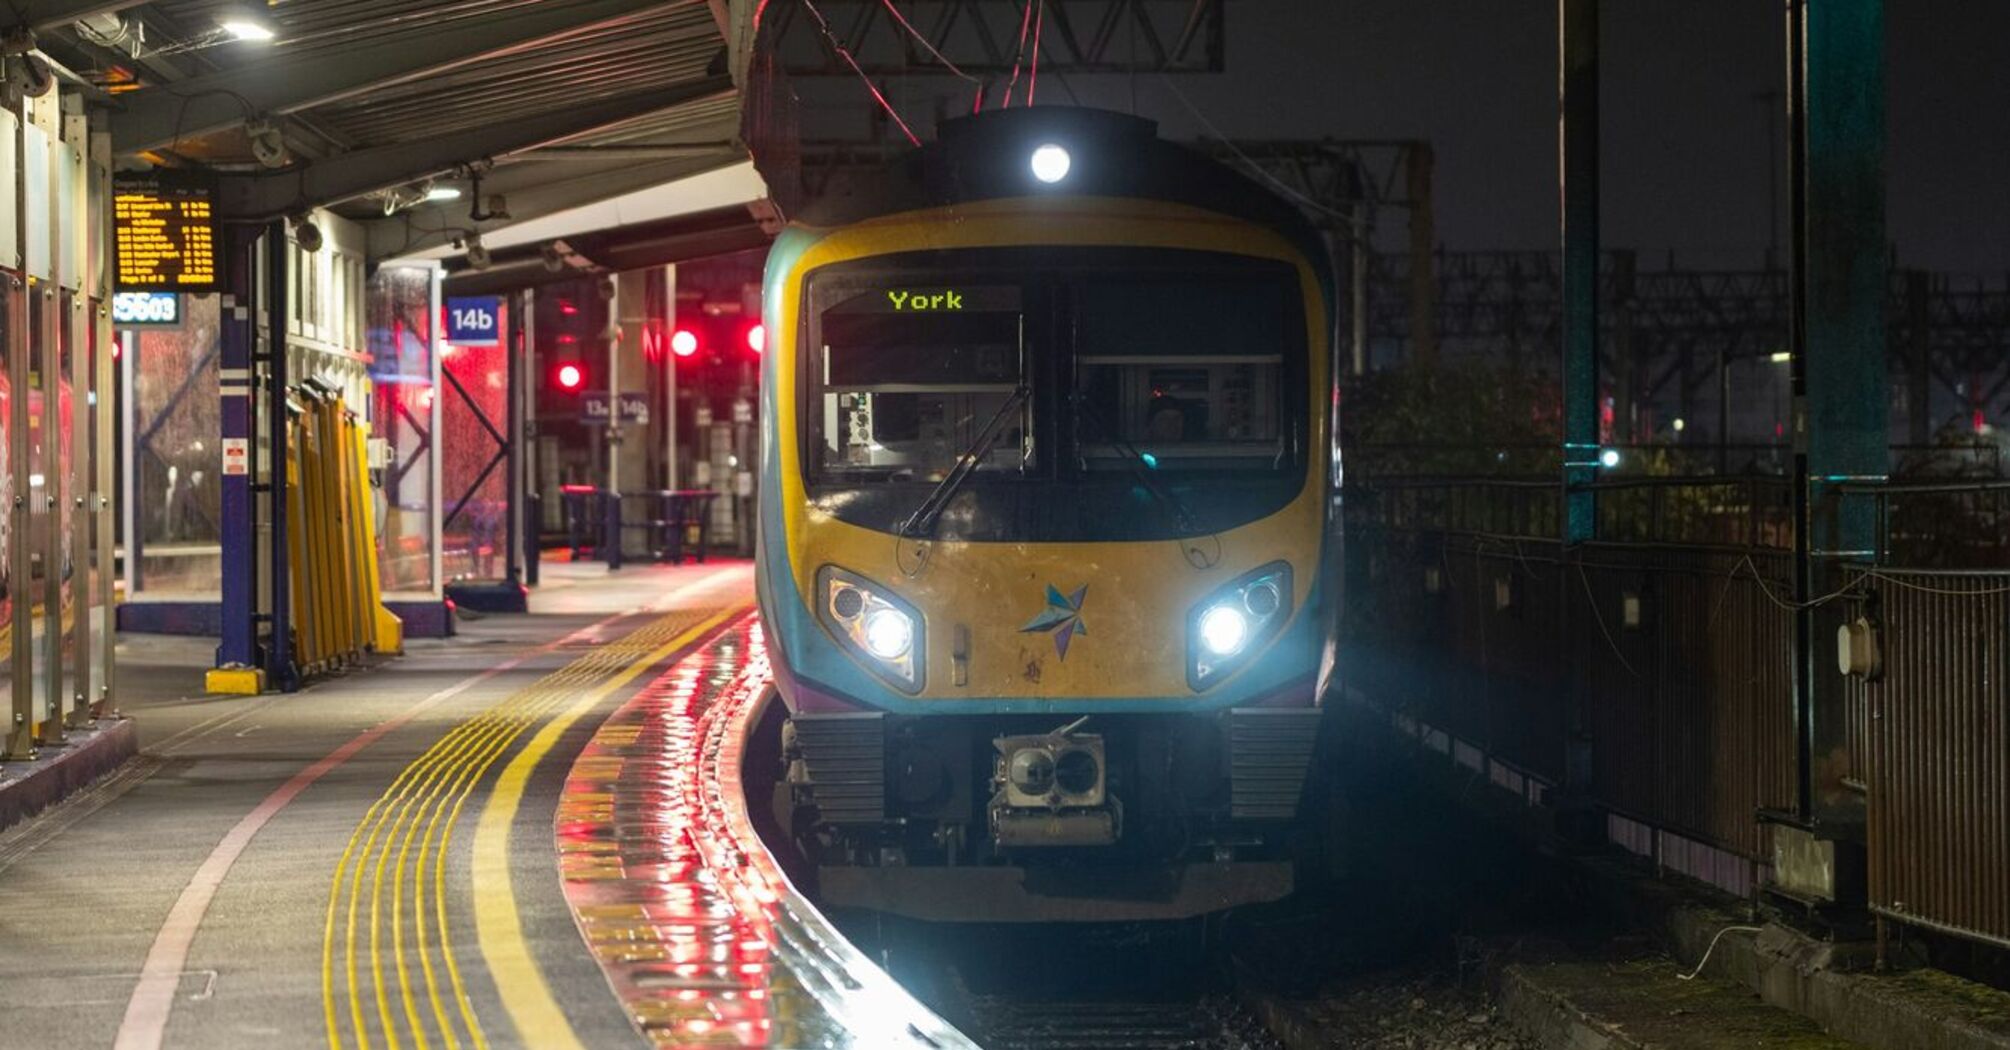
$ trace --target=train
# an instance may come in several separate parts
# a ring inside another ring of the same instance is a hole
[[[1286,896],[1294,886],[1295,828],[1334,670],[1332,638],[1338,605],[1335,285],[1328,244],[1304,213],[1260,182],[1159,134],[1151,120],[1088,108],[1044,106],[991,111],[941,122],[935,138],[807,204],[773,243],[764,276],[757,591],[764,636],[784,713],[782,818],[824,902],[927,919],[1047,921],[1186,918]]]

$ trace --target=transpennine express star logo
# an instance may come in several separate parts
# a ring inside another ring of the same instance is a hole
[[[1071,640],[1076,635],[1086,635],[1086,627],[1080,615],[1087,589],[1086,585],[1076,589],[1071,595],[1064,595],[1050,583],[1046,589],[1046,608],[1023,626],[1020,633],[1040,632],[1052,634],[1059,659],[1065,660]]]

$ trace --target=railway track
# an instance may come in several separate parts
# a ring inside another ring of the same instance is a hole
[[[1281,1046],[1248,1011],[1226,997],[1209,995],[1196,1001],[1051,1001],[991,995],[973,997],[966,1002],[965,1032],[988,1050],[1134,1050],[1145,1047],[1185,1050],[1278,1050]]]

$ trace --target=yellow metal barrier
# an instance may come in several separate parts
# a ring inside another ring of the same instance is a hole
[[[337,394],[311,382],[294,389],[290,405],[287,514],[294,527],[287,530],[296,662],[301,674],[323,673],[353,664],[369,652],[392,654],[402,651],[402,622],[383,606],[376,545],[374,502],[369,480],[366,430]]]

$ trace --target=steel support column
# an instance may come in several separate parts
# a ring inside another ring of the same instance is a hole
[[[1407,193],[1411,202],[1408,228],[1410,261],[1411,349],[1414,361],[1427,367],[1435,364],[1438,356],[1436,291],[1434,203],[1432,199],[1434,176],[1434,150],[1428,142],[1416,142],[1407,147],[1405,168]]]
[[[270,522],[268,555],[271,629],[266,668],[268,681],[284,692],[296,692],[299,682],[292,642],[289,529],[294,523],[288,522],[289,392],[288,334],[291,305],[288,299],[290,250],[285,221],[275,221],[266,227],[267,286],[262,307],[267,319],[266,364],[263,378],[266,385],[266,505]]]
[[[525,586],[539,586],[541,566],[541,537],[543,525],[542,496],[536,483],[535,400],[543,372],[538,360],[536,345],[535,290],[525,289],[512,298],[512,314],[518,324],[521,340],[516,351],[522,360],[518,364],[523,382],[511,390],[513,412],[516,420],[511,432],[520,454],[511,470],[522,499],[517,519],[521,522],[522,560]]]
[[[1876,546],[1874,505],[1866,500],[1840,498],[1836,485],[1846,481],[1884,481],[1889,465],[1885,305],[1888,283],[1884,212],[1885,97],[1883,0],[1795,0],[1790,9],[1789,41],[1792,142],[1792,378],[1797,510],[1795,585],[1802,603],[1833,589],[1840,559],[1868,557]],[[1796,685],[1800,816],[1825,837],[1859,836],[1864,818],[1862,798],[1844,785],[1853,773],[1841,681],[1828,654],[1837,609],[1804,607],[1797,616]]]
[[[504,583],[513,593],[521,593],[523,557],[520,545],[524,512],[523,458],[521,452],[525,436],[523,400],[527,319],[519,306],[528,296],[503,299],[508,330],[503,334],[506,372],[505,431],[505,506]]]
[[[1599,167],[1598,42],[1598,0],[1559,0],[1561,237],[1563,246],[1561,365],[1565,502],[1562,540],[1570,545],[1594,538],[1595,519],[1593,495],[1581,487],[1595,479],[1599,449],[1598,374]]]
[[[34,699],[33,612],[35,601],[30,589],[31,547],[27,451],[30,441],[28,407],[29,293],[24,275],[28,251],[28,222],[16,221],[14,255],[19,267],[4,277],[6,359],[9,391],[14,392],[7,420],[8,468],[12,498],[9,506],[0,509],[9,516],[7,562],[11,620],[9,632],[12,710],[2,759],[25,761],[35,756],[34,723],[38,713]],[[12,201],[16,216],[28,215],[27,178],[16,166]],[[26,125],[16,114],[14,157],[26,157]]]
[[[224,282],[219,325],[219,382],[221,397],[220,428],[224,463],[244,462],[245,472],[235,473],[229,464],[220,472],[220,576],[221,640],[216,652],[216,668],[207,676],[210,691],[253,693],[262,691],[264,662],[258,637],[256,496],[249,471],[249,446],[253,440],[253,348],[255,333],[251,306],[255,290],[255,250],[262,227],[234,225],[224,228]]]
[[[1598,460],[1598,403],[1599,135],[1598,0],[1559,0],[1559,124],[1562,258],[1561,290],[1562,502],[1560,525],[1565,558],[1575,557],[1570,547],[1596,538],[1595,494],[1583,486],[1596,479]],[[1592,840],[1603,833],[1594,812],[1586,805],[1593,778],[1588,691],[1577,685],[1566,694],[1569,713],[1562,832],[1571,838]],[[1558,602],[1559,639],[1572,638],[1574,601]]]
[[[105,612],[97,638],[99,654],[95,664],[95,690],[91,696],[93,718],[115,715],[117,609],[114,586],[118,568],[117,521],[122,510],[116,504],[120,449],[116,424],[119,357],[114,351],[118,337],[111,320],[112,291],[111,232],[102,217],[112,210],[111,159],[108,134],[95,130],[90,136],[90,213],[95,228],[90,231],[92,267],[89,282],[92,297],[90,326],[97,408],[94,419],[96,545],[95,549],[97,605]],[[133,544],[133,531],[126,530],[127,542]],[[129,471],[133,462],[129,455],[124,460]],[[137,558],[137,545],[128,554]]]

